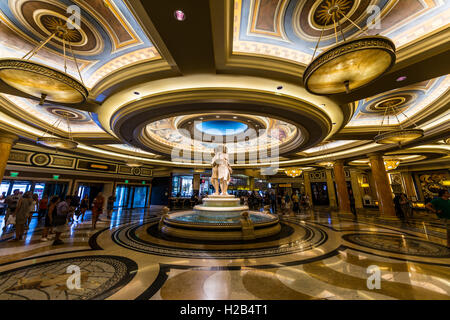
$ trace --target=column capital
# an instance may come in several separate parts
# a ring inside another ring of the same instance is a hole
[[[370,153],[368,154],[369,160],[373,160],[372,159],[374,160],[383,159],[383,154],[381,153]]]
[[[6,143],[11,144],[11,145],[15,143],[19,138],[18,136],[12,133],[1,130],[0,131],[0,143]]]
[[[336,160],[334,161],[334,165],[340,165],[344,166],[345,165],[345,161],[341,159],[340,160]]]

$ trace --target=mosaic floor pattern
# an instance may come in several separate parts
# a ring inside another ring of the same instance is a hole
[[[366,215],[355,217],[317,210],[299,215],[281,216],[282,230],[280,234],[266,239],[247,242],[202,242],[184,240],[162,236],[156,228],[161,214],[157,207],[150,210],[117,210],[110,221],[103,217],[96,230],[91,230],[90,220],[69,225],[63,236],[64,245],[53,246],[52,241],[40,242],[43,226],[34,218],[23,242],[10,242],[14,231],[9,229],[0,236],[0,300],[44,300],[131,299],[146,300],[229,299],[244,300],[265,299],[269,300],[294,299],[419,299],[450,300],[450,248],[446,246],[446,231],[437,219],[413,219],[403,222]],[[369,269],[374,266],[380,271],[380,289],[370,289],[368,285]],[[79,268],[80,288],[68,288],[74,267]]]

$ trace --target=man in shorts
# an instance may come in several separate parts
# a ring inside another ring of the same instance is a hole
[[[67,230],[67,219],[72,210],[75,210],[69,206],[71,199],[72,198],[68,196],[64,200],[59,202],[56,208],[56,214],[53,220],[53,230],[55,233],[55,239],[53,243],[53,245],[60,245],[65,243],[60,239],[61,234]]]

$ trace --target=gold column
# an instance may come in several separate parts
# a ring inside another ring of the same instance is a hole
[[[3,180],[4,174],[7,164],[8,158],[9,160],[10,151],[15,141],[18,140],[18,136],[13,134],[2,131],[0,131],[0,182]]]
[[[250,191],[253,191],[254,189],[254,182],[255,178],[253,177],[249,177],[249,185]]]
[[[402,172],[401,175],[403,180],[405,184],[405,191],[408,197],[414,197],[418,198],[414,187],[413,182],[412,174],[409,172]]]
[[[193,189],[194,193],[196,191],[198,192],[200,188],[200,174],[194,174],[193,177]]]
[[[336,185],[338,199],[339,205],[339,211],[343,213],[351,213],[350,207],[350,203],[347,186],[345,178],[344,165],[344,160],[337,160],[334,164],[334,174]]]
[[[362,209],[363,207],[362,194],[360,182],[360,171],[356,169],[350,169],[351,184],[354,198],[355,198],[355,208],[358,209]]]
[[[305,192],[309,199],[311,207],[313,205],[312,201],[312,197],[311,184],[310,179],[309,172],[303,172],[304,181],[305,191]]]
[[[378,199],[380,212],[383,215],[391,216],[396,217],[391,188],[387,174],[385,169],[384,162],[382,155],[378,154],[369,154],[369,158],[371,165],[372,174],[374,179],[376,192],[377,192]]]
[[[338,206],[337,205],[336,193],[333,179],[332,174],[332,170],[330,169],[326,169],[326,178],[328,193],[329,198],[330,206],[332,209],[337,209]]]

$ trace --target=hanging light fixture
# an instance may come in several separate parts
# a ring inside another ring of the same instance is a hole
[[[319,153],[322,157],[322,161],[321,159],[318,163],[317,161],[317,165],[327,168],[332,168],[334,165],[334,161],[330,160],[329,159],[328,161],[326,156],[328,152],[326,151],[328,150],[327,145],[330,142],[328,141],[322,141],[319,146]]]
[[[131,156],[129,156],[129,157],[126,161],[126,165],[133,168],[142,167],[143,165],[143,163],[137,160],[131,158]],[[137,148],[133,147],[132,146],[132,150],[134,153],[138,153],[138,152]]]
[[[391,159],[384,161],[384,164],[386,171],[393,170],[394,170],[399,166],[400,162],[399,160]]]
[[[384,166],[386,171],[394,170],[399,166],[400,162],[400,160],[392,158],[393,159],[385,159],[384,162]],[[369,167],[371,167],[371,163],[369,161],[368,163]]]
[[[291,169],[287,169],[284,171],[286,175],[290,176],[290,177],[294,178],[301,175],[303,171],[299,168],[289,168]]]
[[[325,1],[319,6],[324,20],[324,25],[317,43],[310,63],[305,70],[303,76],[303,83],[307,91],[319,95],[326,95],[344,93],[349,93],[370,83],[378,78],[385,73],[395,64],[396,58],[396,49],[394,44],[390,39],[380,36],[370,36],[364,31],[345,14],[341,7],[342,3],[340,0]],[[325,27],[331,22],[334,24],[334,31],[336,44],[315,57],[316,52],[323,35]],[[344,17],[367,36],[349,40],[345,38],[340,21]],[[337,26],[342,36],[343,42],[338,43],[338,35]]]
[[[398,118],[396,110],[396,106],[395,102],[391,101],[387,101],[384,114],[381,122],[380,129],[377,136],[374,137],[374,141],[379,144],[398,144],[400,145],[419,138],[424,135],[424,131],[418,128],[415,122],[413,122],[415,128],[405,129]],[[390,114],[392,113],[394,115],[400,128],[401,129],[381,133],[385,119],[387,119],[387,124],[389,127]],[[400,108],[400,113],[404,115],[406,119],[410,120],[403,111],[402,112]]]
[[[60,124],[65,117],[67,123],[68,133],[69,138],[63,138],[52,136],[44,136],[48,133],[49,129],[44,132],[43,136],[37,139],[37,143],[44,146],[59,149],[77,149],[78,143],[73,140],[69,119],[70,113],[66,112],[63,112],[61,117],[56,120],[56,122],[50,127],[57,129]]]
[[[88,90],[85,86],[81,75],[77,60],[74,54],[70,40],[73,36],[75,28],[70,22],[62,23],[62,22],[55,24],[53,33],[41,44],[30,51],[20,59],[10,58],[0,59],[0,79],[12,87],[27,94],[40,99],[40,105],[43,105],[46,100],[57,103],[81,104],[85,102],[89,94]],[[35,62],[29,60],[54,37],[58,37],[63,42],[64,68],[64,73],[54,68]],[[80,78],[80,81],[69,75],[67,71],[66,43],[68,44]],[[70,29],[67,25],[71,24]]]

